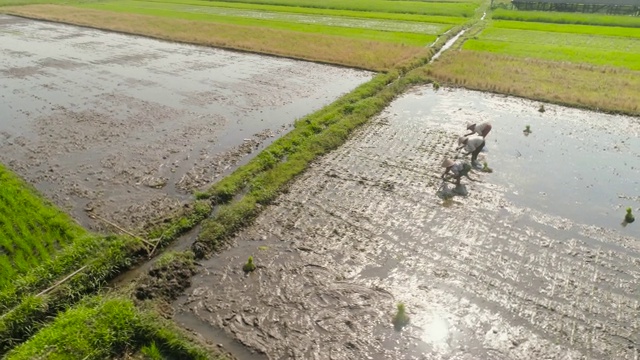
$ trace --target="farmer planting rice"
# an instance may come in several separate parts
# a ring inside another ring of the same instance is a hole
[[[466,153],[462,154],[466,156],[470,154],[472,155],[471,160],[472,165],[476,166],[477,162],[477,158],[479,154],[485,146],[485,141],[483,137],[476,136],[469,138],[465,136],[461,136],[458,140],[460,146],[455,150],[465,149]]]
[[[471,131],[470,132],[470,133],[463,135],[466,137],[474,134],[474,133],[480,136],[484,139],[488,135],[492,128],[491,124],[488,122],[484,122],[479,124],[472,123],[468,123],[467,126],[467,130]]]
[[[450,159],[445,159],[442,164],[442,167],[445,167],[445,170],[441,177],[443,180],[447,180],[447,174],[449,179],[454,179],[456,186],[460,186],[461,177],[466,176],[469,180],[474,181],[468,174],[472,168],[466,161],[460,160],[455,161]]]

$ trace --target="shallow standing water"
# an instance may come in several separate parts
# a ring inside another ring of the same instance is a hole
[[[465,90],[450,90],[422,87],[402,96],[344,146],[319,160],[264,212],[253,225],[237,236],[233,247],[205,262],[188,293],[176,302],[176,321],[207,336],[220,329],[268,359],[618,359],[637,360],[640,356],[640,224],[621,225],[626,206],[640,213],[640,119],[607,115],[545,104],[545,113],[538,112],[541,103]],[[437,196],[442,159],[455,156],[456,138],[465,131],[465,122],[488,120],[494,124],[480,161],[487,161],[494,173],[474,172],[471,176],[482,182],[463,181],[470,195],[445,202]],[[412,321],[402,332],[396,332],[390,322],[398,302],[405,303]],[[242,273],[241,266],[251,254],[260,268],[249,276]],[[528,123],[533,133],[526,137],[522,132]]]
[[[372,73],[305,62],[160,41],[140,37],[0,15],[0,151],[0,161],[16,172],[86,225],[95,225],[84,213],[85,208],[127,227],[136,227],[178,208],[194,189],[210,183],[288,130],[295,120],[322,107],[372,77]]]

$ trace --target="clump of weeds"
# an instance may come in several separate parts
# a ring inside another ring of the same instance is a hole
[[[434,81],[433,84],[434,91],[435,89],[436,91],[442,86],[438,83],[440,82]]]
[[[163,358],[162,354],[154,341],[149,345],[145,346],[141,348],[141,352],[144,356],[145,354],[145,359],[156,360],[162,360]]]
[[[243,268],[242,268],[245,273],[253,272],[256,268],[256,266],[253,261],[253,256],[249,256],[248,260],[247,261],[243,266]]]
[[[635,218],[633,214],[632,213],[632,208],[630,207],[629,206],[626,210],[625,218],[625,222],[628,223],[633,223],[635,220]]]
[[[538,110],[540,113],[544,113],[546,110],[544,106],[544,104],[541,104]]]
[[[483,164],[483,166],[481,170],[482,172],[491,173],[493,172],[493,169],[489,167],[487,162],[485,161]]]
[[[524,136],[527,136],[532,133],[530,126],[531,125],[526,125],[525,130],[522,132],[526,135]]]
[[[404,304],[400,302],[397,306],[397,312],[394,317],[393,320],[394,328],[398,331],[402,330],[409,322],[410,321],[409,317],[406,313],[406,309]]]

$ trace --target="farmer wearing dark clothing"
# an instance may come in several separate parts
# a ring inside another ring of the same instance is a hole
[[[466,176],[470,181],[476,181],[469,177],[468,173],[470,172],[472,167],[465,161],[460,160],[454,161],[450,159],[445,159],[442,164],[442,167],[445,167],[445,170],[441,177],[444,181],[447,176],[454,179],[456,186],[460,186],[460,181],[462,176]]]
[[[470,132],[470,133],[464,135],[465,137],[471,135],[476,134],[480,136],[484,139],[488,135],[492,128],[491,124],[488,122],[484,122],[479,124],[472,123],[468,123],[467,126],[467,130],[471,131]]]
[[[477,158],[479,154],[485,146],[485,141],[483,137],[475,136],[470,138],[463,136],[461,136],[458,141],[460,146],[455,150],[459,150],[464,148],[467,153],[462,154],[466,156],[470,154],[472,155],[471,161],[474,166],[477,162]]]

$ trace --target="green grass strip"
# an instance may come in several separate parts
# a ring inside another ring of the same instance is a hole
[[[130,299],[96,296],[84,300],[76,306],[60,314],[53,322],[42,329],[28,341],[7,354],[6,360],[49,359],[98,359],[121,358],[125,353],[134,349],[142,349],[143,345],[153,343],[158,353],[167,358],[186,359],[224,359],[216,355],[211,355],[205,350],[189,342],[180,330],[149,310],[139,310]],[[35,298],[32,305],[36,307],[41,306]]]
[[[594,26],[584,25],[550,24],[530,22],[525,22],[501,20],[492,21],[491,27],[497,28],[527,30],[533,30],[542,32],[553,33],[587,34],[592,35],[607,36],[626,37],[640,39],[640,29],[634,28],[614,27]]]
[[[287,13],[287,12],[246,9],[241,9],[226,7],[218,7],[203,5],[191,5],[168,3],[161,3],[150,1],[129,1],[125,2],[119,1],[110,3],[109,5],[120,5],[140,9],[170,10],[175,12],[210,15],[212,20],[222,18],[237,18],[254,19],[272,22],[276,21],[281,22],[311,25],[318,25],[334,27],[355,28],[382,31],[391,31],[408,33],[429,34],[433,35],[442,33],[453,25],[447,24],[410,21],[402,21],[386,19],[382,20],[374,19],[327,15]]]
[[[186,5],[207,6],[219,8],[223,8],[243,10],[264,11],[294,14],[302,14],[326,16],[335,16],[366,19],[405,21],[431,23],[454,24],[460,24],[468,20],[460,17],[455,17],[427,15],[394,13],[366,11],[341,10],[322,8],[312,8],[296,6],[271,5],[257,4],[233,3],[217,1],[197,0],[147,0],[146,2],[164,3]]]
[[[272,202],[289,182],[305,170],[314,159],[335,149],[346,141],[354,130],[384,109],[397,96],[411,86],[429,81],[421,67],[402,76],[395,72],[379,75],[370,82],[361,86],[352,93],[324,109],[298,121],[294,130],[274,143],[249,163],[215,185],[206,193],[199,195],[203,197],[209,196],[217,202],[228,201],[238,194],[243,193],[241,200],[222,206],[214,217],[204,221],[198,240],[193,247],[194,252],[200,257],[215,249],[230,236],[251,222],[259,213],[263,206]]]
[[[577,13],[565,13],[534,11],[523,11],[500,9],[493,10],[492,19],[512,20],[519,21],[565,24],[594,25],[600,26],[629,27],[636,28],[640,27],[640,17],[617,15],[587,14]]]
[[[101,250],[99,254],[93,254],[94,260],[88,263],[85,269],[65,282],[57,286],[48,293],[38,296],[34,293],[22,294],[18,300],[17,305],[6,311],[0,317],[0,356],[33,336],[44,324],[58,313],[70,307],[86,295],[97,291],[106,285],[109,281],[126,269],[130,268],[135,262],[137,254],[141,255],[145,253],[138,240],[125,237],[114,237],[109,242],[109,246]]]
[[[289,6],[294,6],[312,8],[361,11],[366,11],[409,14],[432,15],[437,15],[469,18],[473,16],[478,5],[478,2],[432,2],[410,1],[367,0],[325,0],[323,1],[311,0],[228,0],[225,2]]]
[[[263,20],[234,16],[224,16],[213,14],[194,13],[163,6],[159,8],[139,7],[143,3],[135,2],[109,2],[111,3],[82,5],[81,7],[123,13],[130,13],[180,19],[213,22],[246,26],[258,26],[272,29],[321,34],[383,42],[399,43],[412,46],[424,46],[434,41],[436,36],[429,34],[422,34],[392,31],[381,31],[369,29],[341,27],[309,24],[304,24],[282,21]]]

